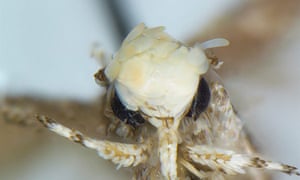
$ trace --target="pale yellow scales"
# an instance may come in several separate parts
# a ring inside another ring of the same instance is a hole
[[[254,155],[242,127],[242,123],[235,113],[230,102],[228,95],[222,84],[214,77],[214,69],[219,68],[222,63],[207,57],[205,53],[206,49],[228,45],[228,41],[224,39],[216,39],[190,47],[174,39],[164,31],[164,27],[148,28],[143,24],[139,24],[130,33],[123,42],[119,50],[112,59],[105,62],[103,68],[99,72],[101,76],[97,80],[103,85],[108,87],[106,112],[113,123],[118,119],[113,114],[109,103],[114,93],[118,94],[121,102],[126,109],[140,113],[146,122],[138,128],[125,128],[129,124],[123,123],[115,130],[117,135],[139,140],[132,144],[119,143],[102,140],[97,140],[86,136],[75,130],[70,129],[45,116],[38,116],[39,121],[52,131],[69,139],[97,151],[102,158],[110,160],[120,167],[132,167],[134,179],[192,179],[196,177],[211,179],[226,179],[238,174],[246,173],[245,169],[257,168],[281,171],[290,174],[300,175],[295,167],[264,160]],[[211,98],[205,111],[195,120],[186,116],[196,93],[200,78],[205,78],[208,82]],[[259,178],[259,173],[252,173],[253,177]],[[128,136],[134,130],[134,138]]]

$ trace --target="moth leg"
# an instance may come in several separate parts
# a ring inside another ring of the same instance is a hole
[[[262,169],[280,171],[287,174],[300,176],[300,174],[297,168],[292,166],[275,162],[265,160],[258,157],[243,154],[239,154],[232,151],[221,149],[213,148],[208,146],[198,145],[193,146],[187,146],[188,155],[191,161],[195,163],[203,165],[208,167],[215,171],[219,171],[225,174],[233,175],[240,174],[244,174],[245,172],[244,168],[258,168]]]
[[[148,155],[147,151],[148,149],[147,145],[141,144],[127,144],[114,142],[103,140],[98,140],[88,137],[84,135],[79,131],[70,129],[58,123],[54,120],[48,117],[39,115],[37,118],[45,127],[54,132],[72,141],[80,144],[88,148],[93,149],[97,151],[99,156],[107,160],[111,160],[114,163],[118,165],[117,168],[123,167],[136,166],[144,162],[148,159]]]
[[[228,94],[226,90],[222,84],[217,81],[213,81],[210,83],[211,97],[211,101],[209,106],[206,112],[202,114],[202,119],[209,122],[211,124],[210,128],[211,136],[214,140],[214,144],[221,144],[221,147],[231,147],[235,146],[239,149],[244,150],[244,143],[239,141],[243,139],[241,139],[241,135],[243,132],[243,125],[240,119],[236,114],[232,105]]]
[[[255,148],[251,142],[248,134],[243,127],[243,123],[236,113],[233,107],[229,96],[226,90],[222,84],[215,80],[210,84],[211,94],[212,92],[212,97],[209,115],[210,119],[213,119],[213,136],[217,137],[219,138],[215,139],[217,144],[220,143],[222,147],[234,147],[240,151],[246,154],[255,154],[256,152]],[[258,171],[255,169],[250,169],[249,176],[256,179],[268,179],[270,178],[268,174],[262,171]]]
[[[200,170],[199,170],[195,167],[194,166],[194,165],[187,161],[183,159],[179,159],[179,163],[185,167],[188,171],[192,173],[200,179],[206,178],[210,175],[206,174],[208,173]]]
[[[247,132],[243,127],[243,123],[237,114],[232,104],[229,96],[226,90],[222,84],[216,81],[215,81],[210,84],[211,94],[211,101],[209,109],[203,118],[209,120],[212,124],[213,131],[213,135],[219,139],[223,143],[222,147],[228,146],[237,148],[246,153],[252,154],[255,153],[255,147],[252,145]]]

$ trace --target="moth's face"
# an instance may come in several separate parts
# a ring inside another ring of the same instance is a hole
[[[162,27],[154,28],[147,28],[141,23],[130,33],[124,41],[121,47],[112,60],[105,68],[104,73],[109,83],[114,86],[115,92],[121,102],[128,110],[141,112],[150,117],[154,117],[159,119],[168,118],[175,118],[180,116],[187,110],[196,92],[201,75],[207,72],[209,64],[203,51],[198,48],[190,48],[183,45],[172,38],[164,32]]]

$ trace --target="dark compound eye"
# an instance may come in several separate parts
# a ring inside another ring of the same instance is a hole
[[[203,78],[202,78],[199,83],[198,87],[197,92],[194,98],[191,106],[189,111],[186,116],[191,117],[195,120],[196,120],[203,111],[205,111],[208,106],[210,99],[211,96],[209,87],[205,79]]]
[[[114,113],[119,119],[127,124],[128,124],[134,127],[135,128],[141,125],[145,122],[145,119],[141,116],[139,112],[135,111],[128,110],[122,103],[119,98],[117,93],[115,91],[115,93],[112,99],[111,103],[111,107]]]

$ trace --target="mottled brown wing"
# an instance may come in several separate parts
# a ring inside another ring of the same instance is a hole
[[[44,128],[36,119],[36,115],[46,115],[55,119],[59,122],[69,127],[79,130],[92,137],[101,138],[106,135],[106,129],[107,121],[103,115],[103,109],[101,103],[101,98],[98,98],[99,101],[95,103],[85,103],[77,101],[67,100],[54,100],[29,97],[7,97],[0,105],[0,141],[1,145],[0,152],[0,159],[1,161],[0,166],[7,166],[10,164],[17,164],[29,155],[35,152],[40,147],[47,144],[51,137],[56,137],[52,133],[48,133],[48,129]]]
[[[22,128],[31,128],[35,127],[39,129],[40,124],[36,119],[36,115],[45,115],[51,117],[55,119],[60,123],[72,128],[77,129],[81,131],[90,136],[100,138],[106,134],[105,130],[107,125],[108,121],[104,116],[104,110],[102,105],[105,101],[103,97],[98,97],[96,102],[83,102],[72,100],[56,100],[44,99],[32,97],[7,97],[2,104],[0,108],[0,115],[1,121],[9,125],[16,125]]]

